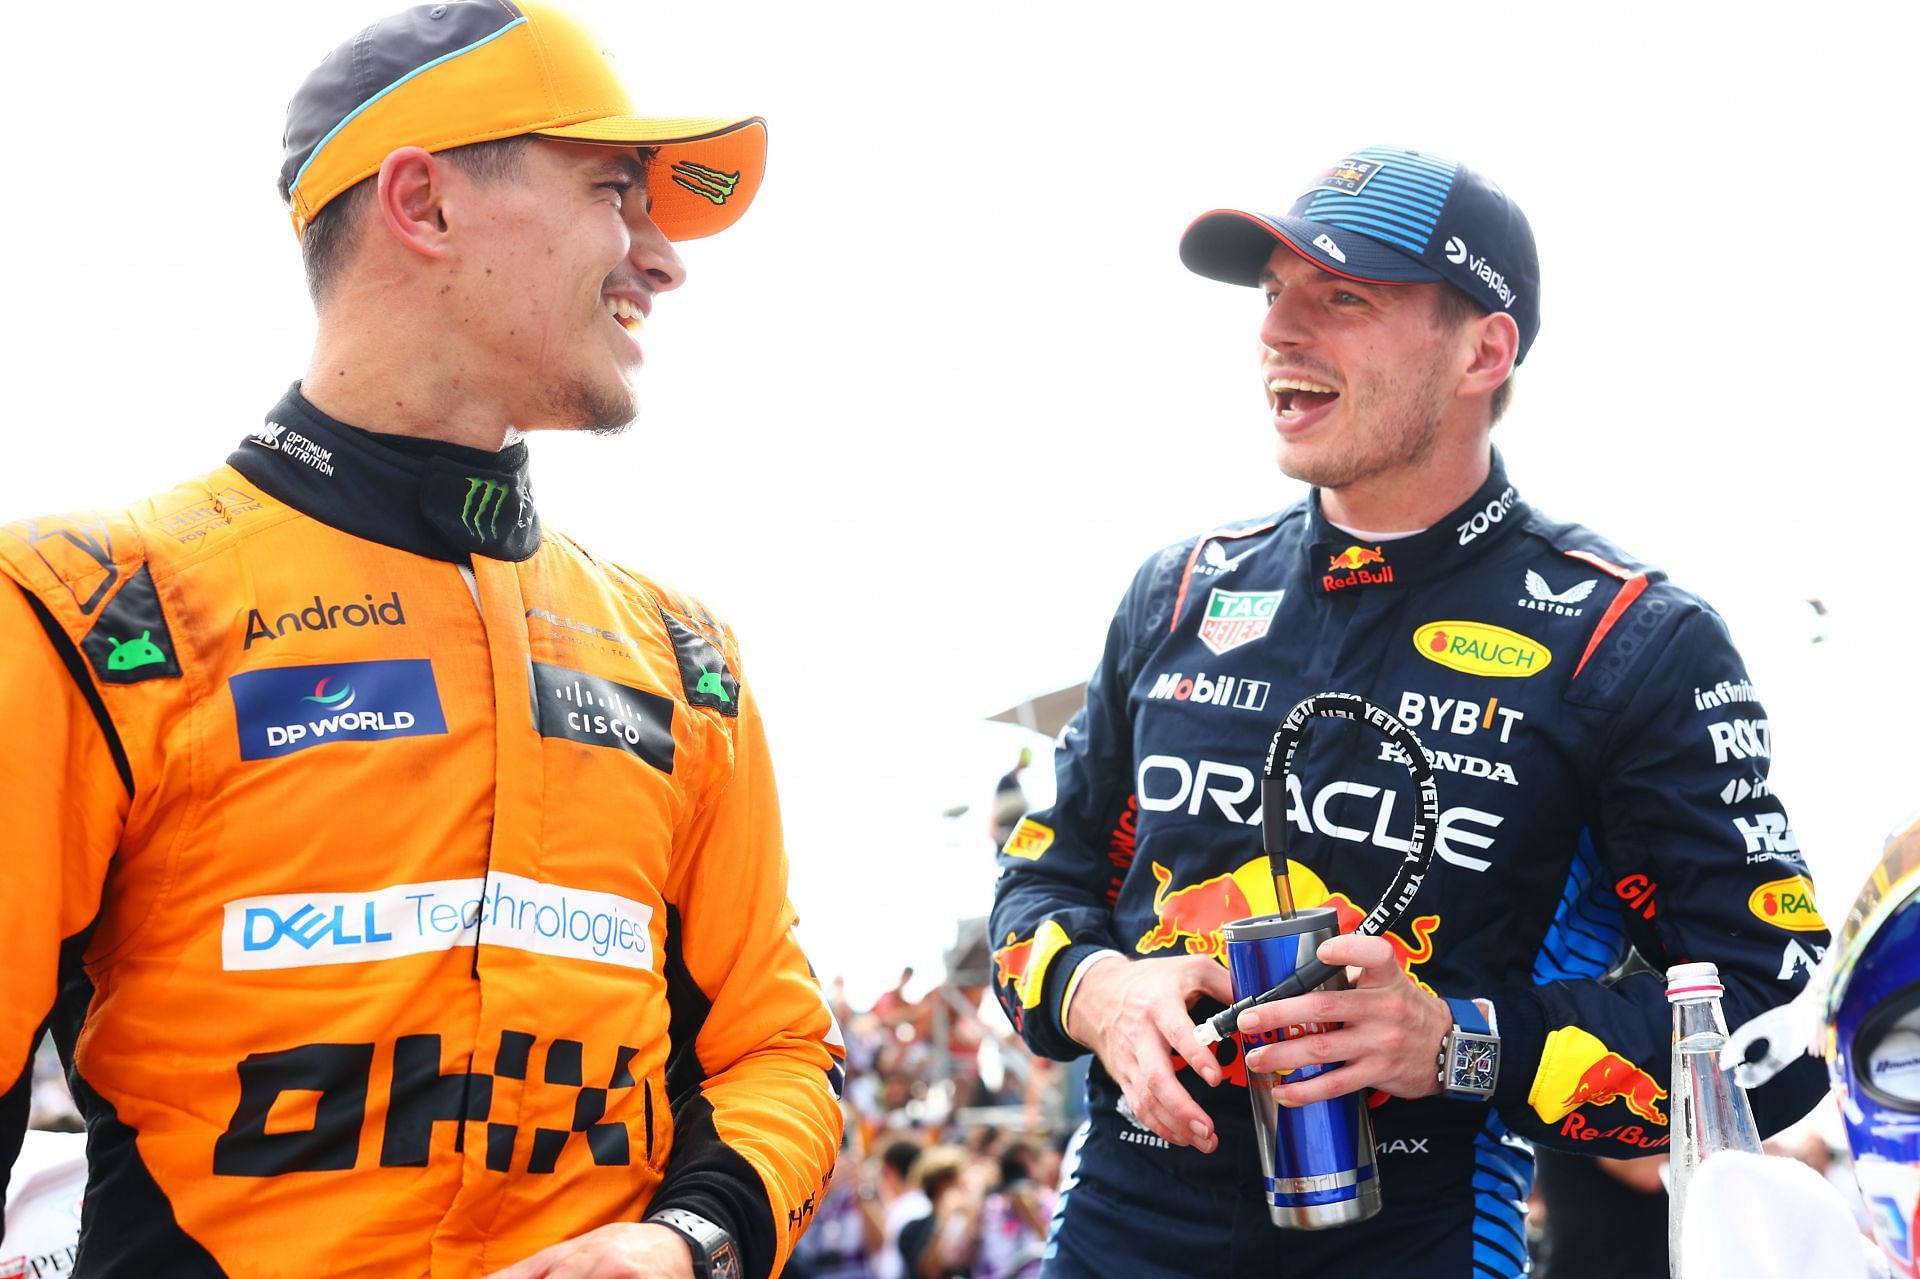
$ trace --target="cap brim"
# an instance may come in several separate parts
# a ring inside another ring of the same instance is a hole
[[[1277,242],[1285,245],[1300,257],[1333,274],[1367,283],[1406,284],[1442,281],[1444,277],[1413,258],[1358,233],[1332,225],[1295,218],[1224,209],[1211,211],[1198,217],[1181,237],[1180,256],[1184,265],[1197,274],[1231,284],[1256,286]]]
[[[716,234],[736,222],[756,196],[764,174],[767,142],[765,121],[760,118],[655,118],[631,116],[607,116],[572,124],[538,129],[539,136],[594,143],[651,148],[657,152],[649,176],[650,215],[670,241],[683,241]]]

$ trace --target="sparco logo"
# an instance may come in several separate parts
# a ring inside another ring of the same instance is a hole
[[[1445,255],[1450,262],[1464,266],[1482,281],[1492,293],[1500,298],[1504,308],[1510,308],[1515,298],[1514,291],[1501,274],[1483,257],[1473,254],[1459,237],[1449,237],[1444,246]]]
[[[1209,676],[1202,671],[1189,678],[1177,672],[1159,674],[1147,696],[1156,700],[1191,701],[1202,704],[1228,706],[1257,712],[1265,708],[1270,687],[1268,682],[1229,676]]]
[[[1596,693],[1602,696],[1611,696],[1619,687],[1641,651],[1673,607],[1669,602],[1660,598],[1647,598],[1629,610],[1627,624],[1611,635],[1603,646],[1603,654],[1593,668]]]
[[[1239,823],[1258,826],[1263,818],[1254,773],[1241,766],[1203,759],[1193,762],[1174,756],[1152,755],[1141,760],[1136,777],[1139,805],[1143,810],[1165,812],[1185,811],[1189,816],[1220,815]],[[1342,780],[1325,784],[1307,804],[1296,776],[1286,778],[1289,805],[1286,819],[1304,833],[1374,846],[1401,855],[1411,850],[1411,839],[1389,833],[1399,795],[1396,790]],[[1504,822],[1503,816],[1464,806],[1443,810],[1435,840],[1435,855],[1461,868],[1484,872],[1492,863],[1459,851],[1462,846],[1486,850],[1493,846],[1492,831]],[[1403,824],[1411,831],[1411,814]]]
[[[250,648],[254,641],[279,638],[291,632],[337,629],[341,627],[398,626],[407,624],[397,592],[391,592],[388,601],[376,603],[371,593],[363,594],[364,603],[328,604],[316,593],[310,606],[281,614],[269,622],[257,608],[248,612],[243,649]]]

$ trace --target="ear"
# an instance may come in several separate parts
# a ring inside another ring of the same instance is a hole
[[[402,147],[387,154],[377,175],[375,197],[384,225],[393,238],[409,250],[432,259],[447,256],[448,228],[442,206],[446,196],[447,169],[432,154],[418,147]]]
[[[1469,360],[1455,393],[1463,399],[1489,395],[1509,378],[1516,360],[1519,346],[1518,326],[1510,315],[1502,311],[1496,311],[1474,321],[1463,330],[1463,339],[1470,343]]]

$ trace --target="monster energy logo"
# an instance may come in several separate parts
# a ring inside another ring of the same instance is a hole
[[[673,181],[684,188],[707,199],[715,205],[721,205],[734,194],[740,177],[738,172],[729,174],[690,161],[680,161],[672,165]]]
[[[461,514],[461,522],[464,528],[478,538],[492,538],[498,536],[498,520],[509,486],[494,480],[470,476]]]

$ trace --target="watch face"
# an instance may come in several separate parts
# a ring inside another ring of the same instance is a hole
[[[1480,1040],[1463,1040],[1456,1043],[1453,1060],[1451,1086],[1456,1089],[1490,1092],[1494,1085],[1497,1054],[1495,1044]]]
[[[710,1256],[708,1273],[712,1279],[742,1279],[743,1270],[737,1250],[732,1241],[728,1240],[715,1249]]]

